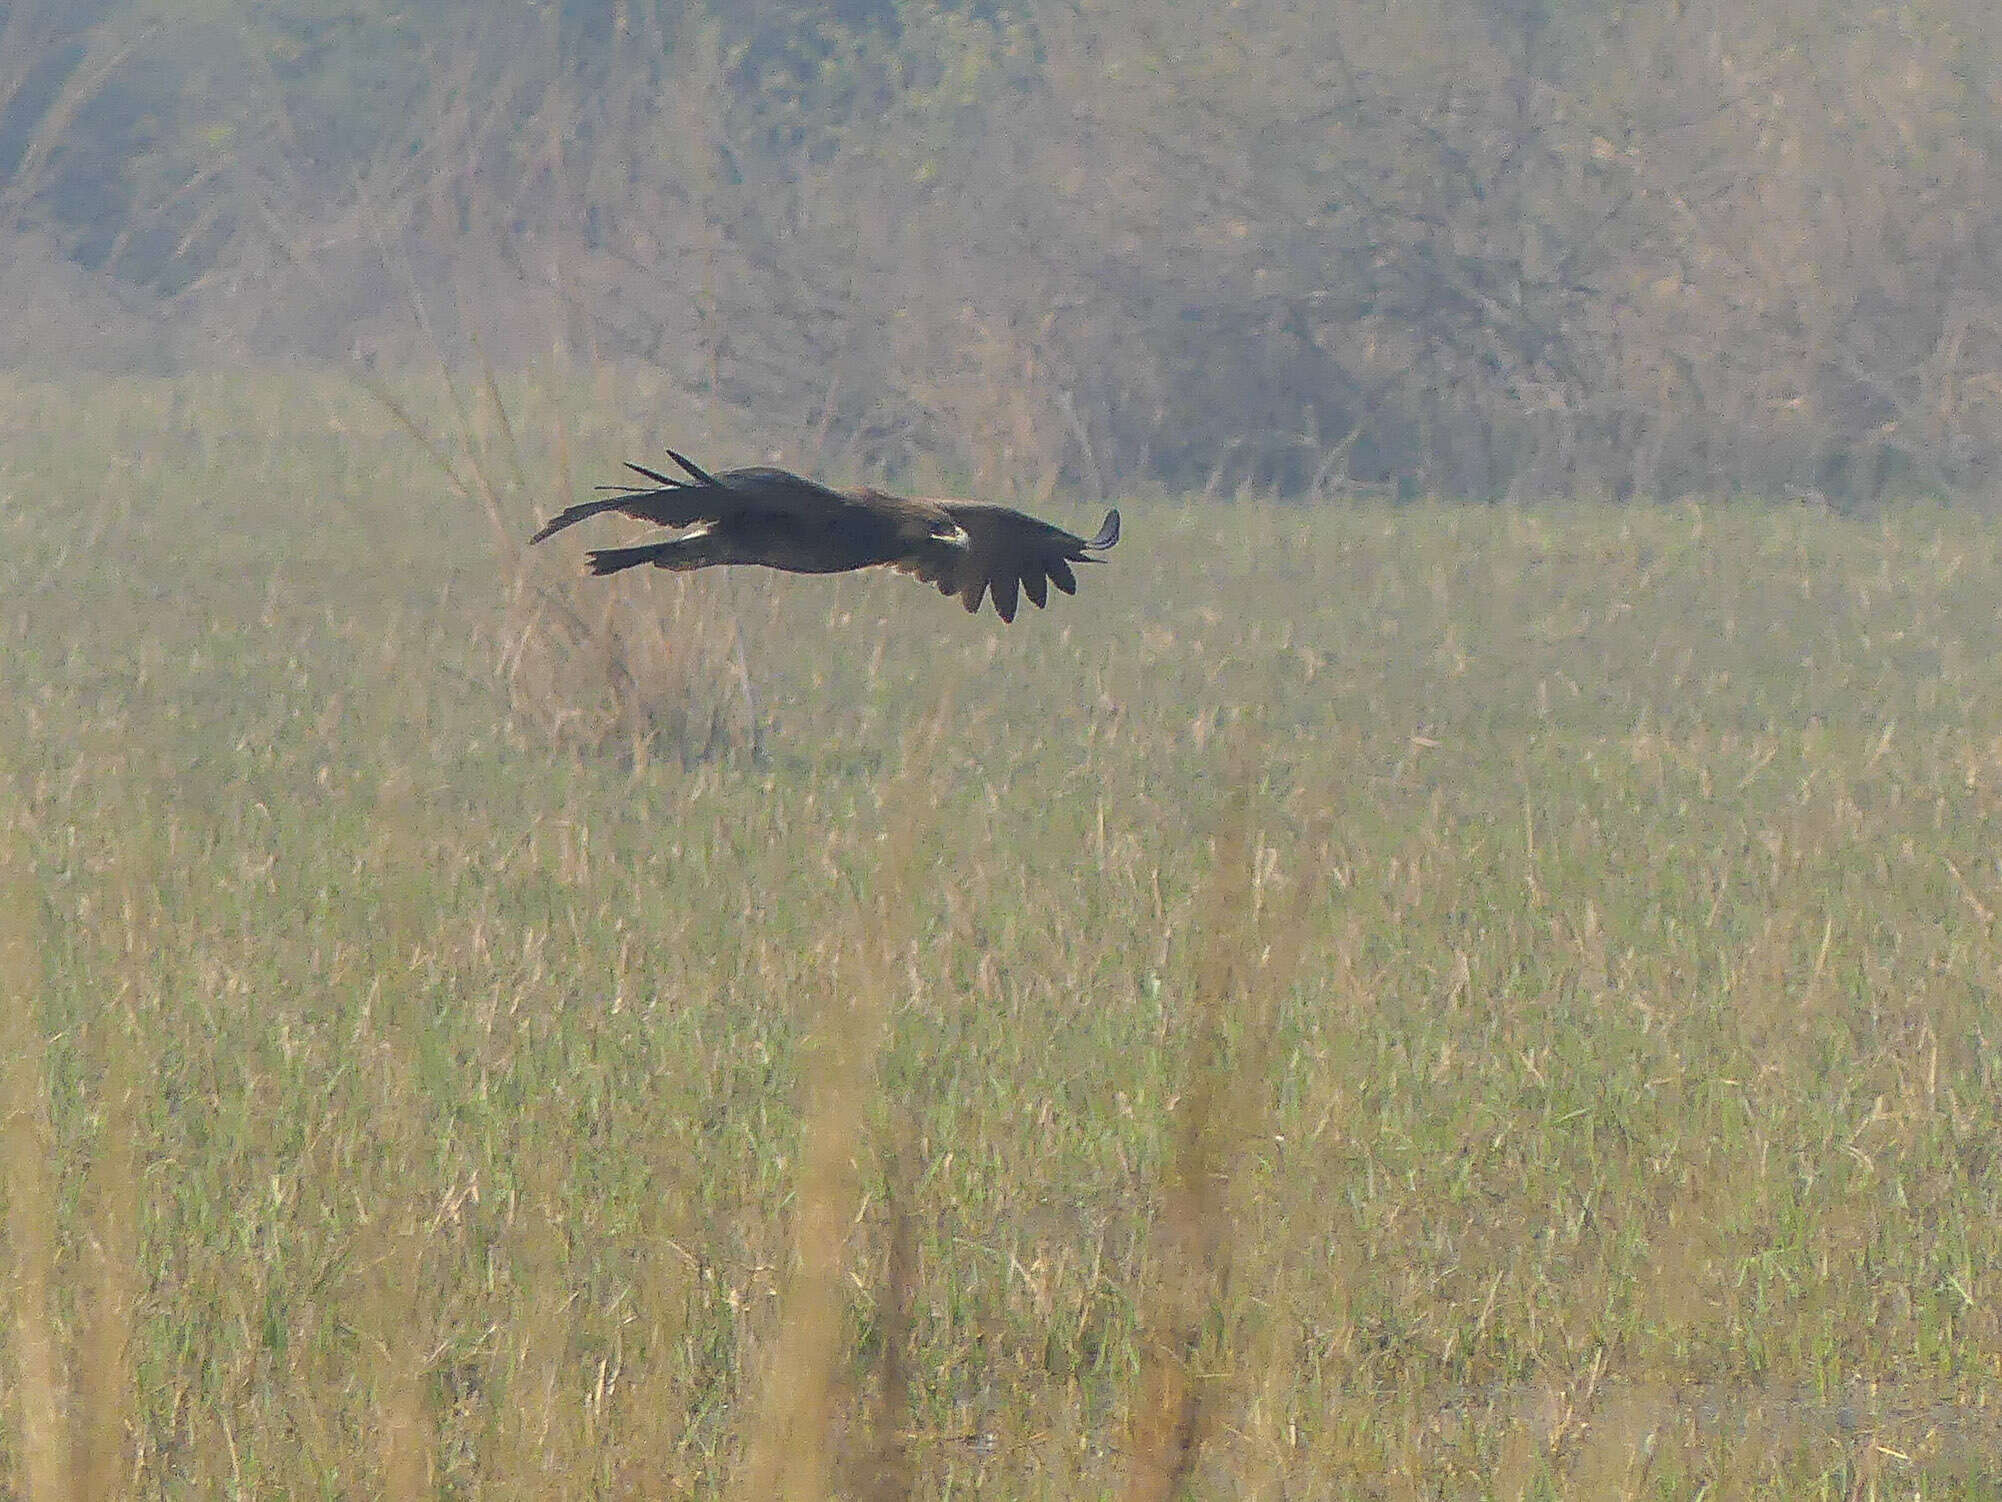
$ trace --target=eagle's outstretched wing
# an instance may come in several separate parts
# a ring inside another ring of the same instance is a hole
[[[702,522],[721,522],[751,510],[804,516],[844,505],[847,499],[831,489],[784,470],[759,467],[726,471],[720,476],[711,475],[677,451],[669,450],[670,457],[690,476],[685,480],[630,462],[627,467],[654,484],[647,486],[603,486],[614,493],[570,506],[549,521],[530,538],[531,546],[566,528],[594,516],[615,512],[663,526],[683,527]]]
[[[1010,508],[983,502],[935,500],[959,530],[959,536],[932,539],[890,566],[936,585],[943,595],[958,595],[969,612],[978,612],[984,595],[991,593],[996,611],[1004,622],[1012,622],[1018,606],[1018,587],[1038,608],[1046,606],[1048,582],[1067,594],[1076,594],[1077,584],[1072,564],[1099,561],[1090,554],[1113,547],[1119,539],[1119,512],[1109,511],[1097,535],[1088,540]]]

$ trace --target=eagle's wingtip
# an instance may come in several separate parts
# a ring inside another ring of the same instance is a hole
[[[675,489],[684,487],[686,482],[666,475],[658,471],[627,460],[626,467],[666,489]]]
[[[720,483],[711,475],[684,455],[670,448],[666,451],[672,459],[698,482],[702,484],[720,488]]]
[[[595,502],[567,508],[549,519],[529,538],[529,545],[534,546],[592,513],[591,509]]]

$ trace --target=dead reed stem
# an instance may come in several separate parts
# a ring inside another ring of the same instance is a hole
[[[377,1373],[377,1439],[384,1497],[402,1502],[436,1495],[434,1427],[424,1393],[425,1357],[419,1338],[419,1292],[422,1275],[423,1247],[420,1229],[406,1227],[385,1231],[373,1302],[383,1326],[383,1350]]]
[[[71,1469],[78,1497],[88,1502],[126,1494],[127,1427],[136,1397],[131,1348],[142,1290],[139,1243],[140,1204],[139,1139],[144,1083],[148,1076],[141,1019],[154,986],[166,935],[157,905],[158,873],[150,838],[123,840],[113,856],[112,888],[121,922],[117,936],[120,995],[102,1011],[91,1031],[99,1074],[100,1126],[86,1181],[87,1233],[81,1253],[82,1290],[74,1350]],[[119,801],[119,828],[152,831],[153,807],[129,786]]]
[[[859,1171],[876,1061],[892,1005],[893,965],[910,943],[919,848],[937,796],[927,774],[946,717],[942,710],[907,748],[903,768],[884,802],[892,817],[873,892],[835,966],[835,987],[816,1030],[791,1270],[757,1412],[734,1491],[748,1502],[777,1498],[800,1502],[830,1496],[834,1480],[834,1425],[845,1301],[842,1287],[848,1239],[860,1209]],[[878,1437],[865,1451],[895,1476],[905,1469],[898,1438],[903,1384],[898,1354],[887,1357],[884,1397],[877,1410]],[[899,1266],[893,1229],[891,1298],[903,1298],[911,1276]]]
[[[1260,1132],[1269,1114],[1278,997],[1295,972],[1304,942],[1310,879],[1298,879],[1283,910],[1260,921],[1263,840],[1252,821],[1252,762],[1243,747],[1233,754],[1233,787],[1217,823],[1216,865],[1202,911],[1210,915],[1193,973],[1186,1082],[1174,1112],[1173,1146],[1158,1230],[1158,1275],[1143,1301],[1142,1368],[1130,1417],[1124,1497],[1130,1502],[1161,1502],[1179,1494],[1195,1471],[1210,1416],[1208,1398],[1221,1375],[1221,1353],[1204,1353],[1205,1331],[1221,1308],[1230,1275],[1233,1173],[1242,1146]]]
[[[824,1051],[816,1062],[815,1097],[806,1130],[790,1278],[784,1298],[778,1336],[770,1355],[765,1388],[737,1492],[744,1499],[818,1499],[828,1495],[832,1476],[830,1439],[844,1302],[840,1280],[848,1234],[860,1199],[854,1158],[862,1135],[866,1085],[863,1078],[864,997],[853,992],[830,1002],[820,1033]]]
[[[100,1028],[102,1129],[89,1175],[90,1235],[84,1254],[86,1281],[75,1354],[72,1466],[77,1496],[87,1502],[121,1495],[127,1419],[133,1390],[130,1359],[133,1325],[140,1296],[136,1148],[139,1070],[135,1059],[134,1020],[128,1007],[109,1008]],[[134,942],[127,957],[136,971],[143,950]]]
[[[910,1373],[907,1351],[912,1332],[912,1308],[918,1275],[917,1222],[912,1207],[915,1185],[913,1168],[916,1128],[901,1106],[893,1114],[892,1136],[881,1151],[889,1235],[883,1288],[879,1291],[879,1387],[871,1423],[872,1433],[865,1494],[879,1502],[889,1502],[912,1495],[913,1484],[907,1440]]]
[[[16,1488],[28,1502],[54,1502],[74,1496],[66,1435],[68,1392],[53,1299],[56,1246],[52,1148],[46,1101],[45,1045],[39,1012],[42,983],[39,896],[11,797],[0,803],[0,958],[0,1170],[6,1181],[6,1287],[11,1345],[13,1427],[18,1439]],[[0,772],[0,789],[11,790]]]

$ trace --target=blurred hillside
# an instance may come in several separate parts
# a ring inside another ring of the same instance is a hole
[[[180,369],[266,361],[355,362],[393,370],[429,358],[576,359],[610,372],[643,365],[845,475],[948,470],[1002,499],[1129,490],[1657,497],[1748,489],[1855,506],[1910,491],[1987,504],[2002,470],[2002,17],[1979,0],[1607,3],[1603,0],[1241,0],[1201,7],[1168,0],[588,0],[498,7],[453,0],[20,0],[0,6],[0,359],[16,369]]]

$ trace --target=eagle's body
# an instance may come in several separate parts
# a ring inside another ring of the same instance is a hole
[[[674,538],[636,546],[592,551],[591,572],[602,575],[645,564],[677,571],[729,564],[759,565],[796,573],[833,573],[883,565],[937,585],[943,594],[958,594],[971,613],[991,590],[997,614],[1012,622],[1021,589],[1038,607],[1045,606],[1049,581],[1068,594],[1077,591],[1072,563],[1097,561],[1089,554],[1117,543],[1119,514],[1111,511],[1097,536],[1087,540],[1009,508],[982,502],[897,497],[875,490],[840,492],[784,470],[752,466],[709,475],[681,455],[669,453],[692,478],[683,481],[632,464],[655,487],[619,487],[617,494],[569,507],[534,535],[532,544],[591,516],[613,511],[685,531]]]

